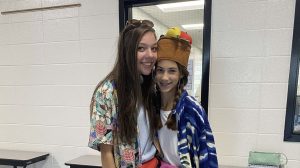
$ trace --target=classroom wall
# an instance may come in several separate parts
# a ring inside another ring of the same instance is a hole
[[[78,8],[63,9],[52,11],[35,12],[0,16],[0,148],[25,150],[46,151],[50,152],[50,156],[47,160],[29,168],[63,168],[65,162],[83,154],[99,154],[87,147],[89,126],[89,101],[94,88],[98,81],[103,78],[113,65],[116,53],[115,49],[118,35],[118,0],[0,0],[0,11],[80,2],[82,6]],[[210,79],[209,110],[209,118],[215,136],[219,162],[224,165],[246,166],[249,150],[259,150],[283,152],[289,157],[288,168],[300,168],[300,144],[283,142],[284,123],[287,93],[289,66],[291,52],[292,34],[295,0],[214,0],[212,4],[212,33]]]
[[[87,147],[89,132],[89,103],[95,86],[109,71],[113,65],[116,53],[115,51],[119,28],[118,13],[118,1],[103,0],[0,0],[0,11],[50,6],[64,4],[81,3],[81,7],[7,15],[0,15],[0,133],[0,148],[26,150],[43,151],[50,152],[50,156],[46,161],[30,167],[57,168],[66,167],[65,162],[83,154],[99,154]]]
[[[289,159],[288,168],[300,168],[300,143],[284,142],[283,139],[288,83],[294,16],[295,0],[243,0],[239,1],[233,0],[214,0],[212,4],[212,22],[211,65],[209,101],[209,109],[210,121],[214,131],[218,153],[219,160],[221,164],[247,166],[248,154],[250,150],[255,150],[277,152],[282,152],[286,154]]]

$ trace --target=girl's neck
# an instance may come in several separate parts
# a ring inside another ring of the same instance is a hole
[[[175,96],[175,91],[177,90],[173,89],[175,90],[171,90],[170,92],[165,93],[161,93],[161,109],[165,111],[168,111],[172,110],[174,102]]]

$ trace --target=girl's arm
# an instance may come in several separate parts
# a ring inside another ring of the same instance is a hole
[[[104,144],[100,144],[101,157],[102,165],[103,168],[116,168],[114,161],[113,151],[113,147],[112,145]]]

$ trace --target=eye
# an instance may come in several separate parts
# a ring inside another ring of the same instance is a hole
[[[161,68],[157,68],[156,71],[156,73],[160,74],[164,72],[165,71]]]
[[[170,69],[169,68],[168,73],[173,74],[175,74],[177,71],[177,69]]]
[[[146,51],[145,50],[145,48],[141,46],[139,46],[137,50],[140,52]]]
[[[157,52],[158,47],[157,49],[157,47],[153,47],[151,48],[152,52]]]

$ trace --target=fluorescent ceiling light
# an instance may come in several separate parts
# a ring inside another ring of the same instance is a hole
[[[192,24],[180,25],[186,30],[192,30],[199,29],[203,29],[204,24],[202,23],[198,24]]]
[[[156,6],[164,12],[168,12],[183,11],[190,10],[203,9],[204,7],[204,0],[198,0],[196,1],[190,1],[184,2],[172,3],[157,5]]]

